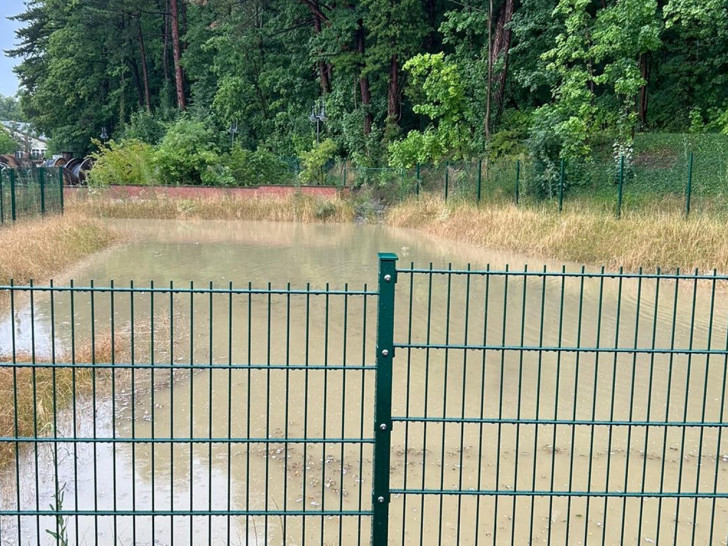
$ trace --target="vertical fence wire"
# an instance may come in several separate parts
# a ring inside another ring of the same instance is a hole
[[[81,540],[200,542],[468,544],[543,541],[561,543],[714,543],[726,539],[721,514],[728,509],[728,478],[724,473],[728,347],[728,304],[723,296],[728,277],[718,274],[529,269],[395,268],[396,255],[383,255],[378,290],[311,288],[158,284],[152,283],[1,286],[0,295],[9,312],[0,319],[0,462],[3,484],[0,500],[0,537],[7,543],[56,543],[56,535]],[[372,298],[377,300],[376,317],[369,311]]]

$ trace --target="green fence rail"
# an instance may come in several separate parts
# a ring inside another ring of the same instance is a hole
[[[24,218],[54,213],[62,213],[64,208],[63,193],[63,172],[61,168],[38,168],[0,169],[0,224],[14,221]]]
[[[377,289],[309,285],[302,287],[130,284],[0,287],[0,299],[9,311],[0,322],[0,543],[79,543],[416,544],[616,543],[719,544],[728,537],[728,435],[728,303],[725,298],[728,275],[691,273],[629,273],[600,270],[532,270],[397,267],[395,254],[381,255]]]

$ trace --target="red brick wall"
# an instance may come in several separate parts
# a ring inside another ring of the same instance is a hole
[[[305,194],[330,198],[334,198],[340,195],[340,191],[337,187],[325,186],[304,186],[300,187],[284,186],[267,186],[231,188],[196,186],[112,186],[97,191],[113,199],[148,199],[169,198],[190,199],[213,198],[249,198],[272,197],[285,197],[299,191]],[[84,187],[65,187],[64,192],[64,198],[73,198],[86,197],[89,188]]]

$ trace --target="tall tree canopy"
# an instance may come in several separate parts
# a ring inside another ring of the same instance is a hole
[[[29,0],[26,11],[15,18],[22,24],[12,55],[19,57],[20,101],[24,115],[59,148],[84,154],[104,126],[119,137],[141,121],[160,123],[184,114],[205,121],[222,148],[229,142],[228,127],[237,123],[239,142],[249,149],[264,147],[283,157],[308,150],[313,140],[313,125],[308,119],[315,102],[323,97],[326,107],[325,131],[343,154],[364,165],[393,159],[405,164],[413,158],[434,160],[500,152],[505,139],[531,139],[536,152],[571,158],[588,155],[593,136],[608,134],[616,141],[629,141],[636,131],[721,131],[728,122],[728,0],[346,0]]]

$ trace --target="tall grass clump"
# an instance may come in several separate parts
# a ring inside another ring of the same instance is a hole
[[[94,370],[88,367],[73,369],[68,367],[54,368],[50,357],[36,358],[29,354],[16,354],[14,360],[10,354],[0,355],[0,363],[4,364],[0,369],[0,436],[29,438],[51,434],[59,411],[73,402],[75,397],[89,394],[93,386]],[[123,358],[123,343],[117,338],[114,347],[110,335],[98,337],[93,345],[89,341],[74,347],[75,362],[110,362]],[[9,464],[16,458],[16,446],[11,443],[3,443],[0,447],[0,468]],[[70,350],[64,350],[56,356],[55,362],[72,362]],[[96,371],[97,378],[106,375],[108,371]]]
[[[113,243],[116,238],[114,231],[99,220],[82,215],[70,213],[63,216],[40,218],[19,222],[12,226],[0,228],[0,284],[7,285],[13,278],[17,284],[25,284],[31,279],[40,279],[47,278],[85,257],[99,251]]]

